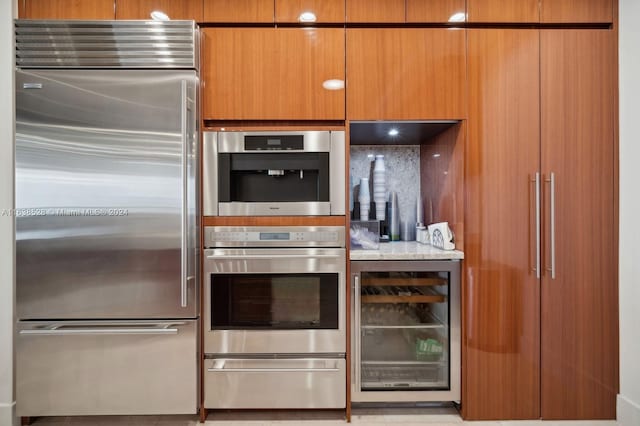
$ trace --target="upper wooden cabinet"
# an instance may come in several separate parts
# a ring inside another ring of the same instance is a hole
[[[344,30],[336,28],[205,28],[202,75],[203,79],[203,113],[205,119],[230,120],[345,120],[345,98],[344,89],[331,90],[329,80],[345,80]]]
[[[516,23],[523,22],[539,22],[540,18],[539,9],[539,0],[467,0],[467,22],[480,22],[495,23],[512,22]],[[557,0],[541,0],[544,1],[559,1]]]
[[[465,0],[432,0],[428,1],[422,0],[406,0],[406,21],[411,23],[426,22],[465,22]]]
[[[598,22],[607,23],[613,21],[613,0],[541,0],[541,21],[545,23],[593,23]]]
[[[347,116],[349,120],[419,119],[460,119],[466,117],[465,88],[465,30],[446,29],[367,29],[347,29]]]
[[[19,12],[19,18],[26,19],[66,19],[89,20],[109,20],[114,19],[115,13],[114,0],[18,0]]]
[[[274,0],[203,0],[203,22],[208,22],[217,23],[221,22],[240,23],[270,23],[274,22]]]
[[[385,23],[392,23],[405,22],[406,13],[405,8],[405,0],[346,0],[346,21],[354,23],[374,22]]]
[[[613,21],[613,0],[487,0],[467,0],[467,22],[505,23],[608,23]],[[424,4],[418,0],[414,1]]]
[[[304,13],[312,13],[315,17],[315,22],[321,22],[336,23],[345,21],[345,0],[275,0],[275,18],[276,22],[296,23],[301,21],[301,15]]]
[[[171,20],[192,20],[201,21],[203,16],[202,11],[203,5],[201,0],[183,0],[179,1],[171,0],[116,0],[116,19],[151,19],[151,12],[155,11],[164,12]]]

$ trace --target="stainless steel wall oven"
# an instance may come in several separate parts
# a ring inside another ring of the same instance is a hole
[[[204,214],[208,216],[285,215],[345,215],[345,172],[345,137],[343,131],[283,131],[279,132],[204,132]]]
[[[205,229],[205,244],[208,248],[204,255],[205,286],[204,290],[205,404],[206,408],[341,408],[345,407],[346,353],[346,279],[345,236],[343,227],[247,227],[243,228],[209,227]]]

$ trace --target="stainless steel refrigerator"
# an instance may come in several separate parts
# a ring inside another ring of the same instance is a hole
[[[198,31],[193,21],[156,22],[150,21],[85,22],[77,21],[16,21],[16,294],[17,298],[16,367],[17,412],[19,416],[196,413],[198,401],[199,230],[198,217]]]

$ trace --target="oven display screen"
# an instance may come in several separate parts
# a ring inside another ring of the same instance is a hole
[[[267,145],[270,146],[280,146],[281,144],[281,140],[279,139],[267,139]]]
[[[258,238],[262,241],[263,240],[290,240],[290,233],[260,233]]]

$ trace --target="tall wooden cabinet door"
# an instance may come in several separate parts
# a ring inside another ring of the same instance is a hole
[[[220,23],[270,23],[274,22],[274,0],[203,0],[203,22]]]
[[[467,18],[468,22],[505,23],[539,22],[540,18],[539,9],[539,0],[467,0]],[[556,0],[546,0],[549,1],[558,1]]]
[[[345,76],[344,29],[332,28],[205,28],[203,75],[204,82],[203,107],[205,119],[241,120],[345,120],[345,89],[327,84],[328,80],[340,80],[343,86]]]
[[[115,16],[115,0],[17,0],[23,4],[19,8],[20,13],[19,17],[23,19],[47,19],[94,20],[112,20]]]
[[[406,21],[409,22],[463,22],[465,21],[465,0],[406,0]]]
[[[275,0],[275,18],[276,22],[285,22],[290,23],[305,22],[336,23],[345,22],[345,0]],[[303,15],[309,13],[316,19],[312,21],[304,21],[310,17]]]
[[[179,1],[173,0],[116,0],[116,19],[151,19],[151,12],[155,11],[164,12],[171,20],[189,20],[202,21],[202,0],[183,0]]]
[[[536,205],[535,176],[540,167],[539,138],[539,31],[534,30],[471,29],[468,31],[469,107],[467,158],[465,181],[466,193],[465,218],[465,337],[463,343],[464,374],[463,407],[465,419],[531,419],[539,417],[540,374],[539,369],[539,281],[536,271]]]
[[[350,120],[457,119],[466,117],[465,82],[466,73],[465,46],[465,30],[412,28],[398,29],[368,29],[347,29],[347,66],[348,70],[347,115]]]
[[[541,0],[540,4],[541,12],[541,21],[545,23],[607,23],[613,21],[613,0]]]
[[[618,297],[615,250],[614,184],[614,122],[616,67],[616,52],[615,32],[607,30],[544,30],[541,35],[542,168],[545,179],[554,178],[554,187],[545,181],[545,222],[543,236],[545,269],[554,268],[555,278],[547,269],[542,282],[542,351],[542,417],[546,419],[615,419],[618,388]]]
[[[405,22],[405,0],[346,0],[346,18],[347,22],[358,23],[390,23]]]

